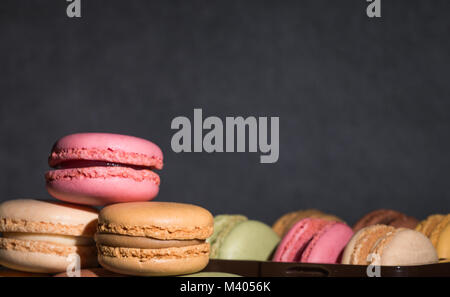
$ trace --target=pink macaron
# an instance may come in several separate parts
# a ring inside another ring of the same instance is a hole
[[[332,264],[339,263],[340,257],[346,245],[354,233],[351,228],[344,223],[315,218],[307,218],[301,220],[294,225],[284,237],[276,251],[273,260],[279,262],[292,262],[315,263],[328,263]]]
[[[58,140],[53,147],[48,162],[53,169],[45,174],[47,190],[54,197],[60,200],[80,204],[99,206],[115,203],[138,201],[147,201],[153,199],[159,192],[160,177],[152,170],[163,168],[163,154],[157,145],[147,140],[131,136],[105,133],[79,133],[66,136]]]

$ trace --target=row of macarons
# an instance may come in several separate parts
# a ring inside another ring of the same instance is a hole
[[[383,224],[376,220],[367,219],[377,213],[392,213],[392,210],[378,210],[363,217],[352,229],[339,218],[316,210],[295,211],[296,220],[291,212],[282,217],[271,227],[259,221],[251,220],[241,215],[218,215],[213,218],[210,212],[201,207],[189,204],[165,202],[141,202],[113,204],[104,208],[99,212],[94,208],[66,203],[26,199],[19,199],[0,203],[0,264],[14,270],[38,273],[56,274],[66,272],[70,255],[77,255],[81,268],[95,268],[101,265],[109,274],[150,276],[157,275],[185,275],[201,271],[207,264],[210,258],[221,259],[321,263],[337,263],[361,265],[415,265],[435,263],[440,258],[449,258],[450,224],[450,215],[433,215],[415,226],[391,226],[395,220],[385,220]]]
[[[334,215],[327,214],[315,209],[308,209],[288,213],[279,218],[271,227],[260,222],[249,220],[241,215],[219,215],[214,218],[214,233],[208,240],[211,244],[211,258],[290,262],[368,265],[419,265],[435,263],[439,261],[448,261],[450,257],[450,214],[444,215],[439,214],[430,216],[421,222],[414,218],[397,211],[388,209],[381,209],[373,211],[363,216],[351,227],[338,217]]]

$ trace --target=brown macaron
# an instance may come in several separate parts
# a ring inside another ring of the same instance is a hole
[[[143,276],[162,276],[188,274],[202,270],[208,264],[210,247],[206,240],[213,233],[213,217],[210,212],[196,205],[166,202],[133,202],[110,205],[104,208],[99,214],[98,231],[96,235],[99,262],[104,268],[120,274]]]
[[[367,214],[360,219],[353,227],[353,231],[357,232],[361,229],[369,226],[374,225],[380,224],[387,225],[398,228],[406,228],[415,229],[419,221],[413,217],[409,216],[397,211],[388,209],[378,209]]]

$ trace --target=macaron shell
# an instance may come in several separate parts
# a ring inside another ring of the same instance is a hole
[[[356,222],[353,227],[354,232],[356,232],[363,228],[373,225],[379,224],[386,225],[390,222],[401,216],[399,212],[387,209],[380,209],[369,212],[365,215]]]
[[[346,246],[342,255],[341,265],[342,264],[350,264],[350,259],[353,252],[355,248],[356,244],[356,243],[361,237],[363,235],[364,229],[361,229],[353,235]]]
[[[367,265],[374,260],[371,254],[374,253],[374,248],[376,248],[378,243],[384,238],[389,236],[397,230],[394,227],[385,225],[378,224],[380,225],[373,225],[365,228],[366,230],[365,234],[357,243],[355,247],[354,252],[351,257],[350,264],[361,265]]]
[[[446,226],[441,232],[438,241],[436,250],[437,250],[438,255],[439,259],[445,259],[450,260],[450,223],[446,225]]]
[[[305,218],[313,218],[324,219],[330,221],[343,221],[336,216],[324,213],[316,209],[307,209],[305,210],[301,210],[289,213],[283,216],[273,225],[273,229],[280,237],[284,237],[291,228],[299,221]]]
[[[353,231],[356,232],[365,227],[378,224],[391,225],[392,223],[394,227],[400,227],[415,228],[418,222],[415,218],[407,216],[400,212],[394,210],[388,209],[379,209],[371,212],[362,217],[353,227]]]
[[[304,218],[309,218],[320,219],[328,221],[336,222],[337,221],[341,222],[342,220],[336,216],[322,213],[323,212],[317,212],[315,213],[310,213],[305,216],[302,215],[300,218],[296,217],[287,227],[284,233],[285,235],[292,227],[292,226],[300,220]]]
[[[417,225],[416,230],[422,233],[426,236],[429,237],[434,229],[444,217],[444,215],[440,214],[434,214],[436,215],[431,215],[427,217],[428,218],[422,221]]]
[[[98,229],[100,233],[110,233],[135,236],[141,236],[150,237],[163,240],[176,239],[207,239],[213,232],[213,217],[209,211],[196,205],[170,202],[130,202],[110,205],[102,209],[99,215],[99,222]]]
[[[418,231],[424,234],[425,236],[430,237],[433,231],[437,225],[441,222],[444,217],[444,215],[440,214],[434,214],[436,215],[431,215],[421,222],[420,222],[416,228],[416,231]]]
[[[57,141],[53,147],[52,152],[49,158],[49,165],[53,167],[62,162],[69,160],[77,160],[81,159],[86,160],[107,161],[117,163],[129,164],[147,166],[153,166],[160,170],[163,165],[163,156],[162,152],[158,146],[150,141],[132,136],[106,133],[78,133],[63,137]]]
[[[342,260],[342,264],[365,265],[368,263],[367,257],[371,251],[374,244],[382,237],[391,232],[395,230],[395,228],[390,226],[384,225],[372,225],[361,229],[355,233],[348,243],[343,253]]]
[[[346,245],[354,233],[350,227],[343,223],[332,223],[324,226],[313,238],[303,253],[301,258],[301,262],[308,263],[324,263],[335,264],[340,262],[340,257]]]
[[[14,270],[37,273],[59,273],[65,271],[70,263],[68,256],[62,256],[55,254],[49,254],[16,250],[12,250],[0,249],[0,264]],[[91,255],[81,258],[81,267],[92,267],[99,266],[94,252]]]
[[[183,257],[184,248],[172,248],[167,256],[168,257],[148,257],[145,261],[142,257],[136,256],[127,257],[106,255],[100,252],[98,256],[98,260],[101,265],[108,270],[121,274],[140,276],[165,276],[189,274],[200,271],[206,267],[209,261],[209,253],[194,254],[189,256],[187,252]],[[122,252],[126,253],[128,249],[133,254],[140,255],[139,250],[135,249],[130,249],[122,248]],[[178,250],[180,250],[180,254],[175,256]],[[153,251],[160,253],[166,253],[163,251]],[[145,252],[145,250],[140,250],[141,252]]]
[[[450,224],[450,214],[449,214],[445,216],[444,216],[431,233],[431,234],[429,237],[434,247],[437,248],[438,241],[441,233],[444,228],[449,224]]]
[[[421,265],[434,263],[438,263],[438,256],[430,240],[421,233],[410,229],[401,229],[395,233],[378,254],[381,254],[381,265],[393,266],[400,265]]]
[[[228,235],[223,241],[219,253],[219,259],[244,260],[256,260],[263,261],[268,260],[280,240],[276,233],[267,225],[258,221],[248,220],[237,225]]]
[[[291,212],[286,214],[281,217],[272,225],[272,229],[276,232],[278,236],[282,237],[286,228],[286,227],[290,222],[297,214],[297,212]]]
[[[301,220],[294,225],[284,237],[278,247],[273,258],[273,261],[280,262],[296,262],[300,261],[302,253],[308,244],[314,236],[320,230],[326,225],[332,222],[320,219],[316,219],[308,218]]]
[[[233,227],[237,224],[242,222],[248,220],[248,218],[242,215],[216,215],[214,218],[214,232],[208,240],[209,242],[214,241],[215,237],[219,236],[218,235],[224,233],[221,231],[227,230]]]
[[[80,236],[93,236],[96,230],[97,225],[98,211],[93,208],[77,205],[58,202],[27,199],[19,199],[2,202],[0,205],[0,232],[12,232],[56,234]]]
[[[228,235],[238,224],[248,220],[247,217],[240,215],[218,215],[214,217],[214,232],[207,240],[211,245],[210,258],[219,258],[220,248],[224,240]]]
[[[307,218],[314,215],[319,215],[323,214],[322,212],[316,209],[307,209],[303,210],[300,210],[288,213],[284,215],[275,222],[272,227],[275,232],[281,237],[282,237],[291,229],[293,225],[302,219]]]
[[[49,171],[46,175],[46,186],[49,193],[54,197],[60,200],[73,203],[97,206],[102,206],[115,203],[142,201],[147,201],[156,197],[159,191],[159,176],[155,173],[149,170],[135,170],[123,167],[87,167],[89,168],[65,169]]]
[[[372,246],[368,255],[367,260],[367,264],[375,265],[380,266],[378,265],[382,265],[382,258],[381,258],[385,247],[391,242],[397,233],[401,231],[400,227],[397,229],[392,230],[394,231],[389,232],[384,235],[379,237]]]
[[[404,216],[392,221],[392,222],[388,225],[396,228],[407,228],[412,229],[414,230],[419,223],[419,221],[415,218],[410,216],[406,216],[407,215]]]

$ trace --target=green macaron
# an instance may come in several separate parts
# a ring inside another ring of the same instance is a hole
[[[263,261],[268,260],[270,256],[276,247],[280,240],[279,236],[267,225],[261,222],[253,220],[248,220],[245,216],[239,215],[219,215],[214,218],[214,234],[207,240],[211,245],[210,257],[214,259],[249,260],[254,260]]]

